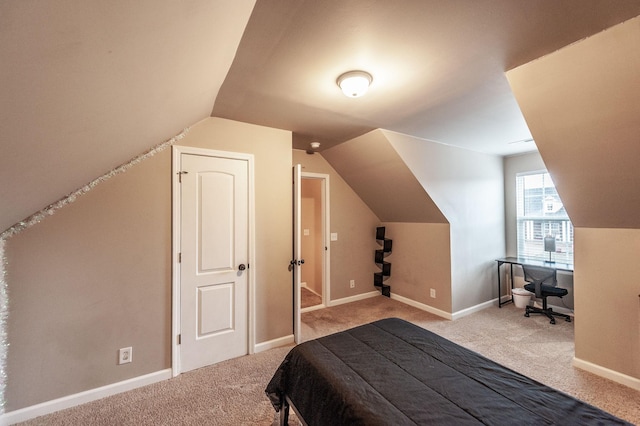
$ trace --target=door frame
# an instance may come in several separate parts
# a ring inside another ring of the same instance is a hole
[[[323,291],[322,300],[324,307],[328,307],[330,300],[330,197],[330,178],[328,174],[317,173],[300,171],[300,181],[307,179],[317,179],[322,181],[322,204],[324,249],[323,260]],[[299,303],[299,297],[300,291],[299,284],[295,278],[295,270],[293,279],[294,289],[294,300],[293,304],[294,314],[294,340],[297,344],[302,343],[302,337],[300,328],[302,310]],[[300,241],[296,241],[296,235],[301,235],[301,224],[294,220],[294,227],[299,227],[293,231],[294,249],[294,258],[297,250],[295,246]],[[294,197],[298,198],[294,202],[294,215],[296,214],[295,209],[296,202],[301,206],[301,195],[294,190]],[[297,184],[301,188],[301,181]],[[302,166],[296,165],[294,168]]]
[[[248,280],[247,297],[248,353],[252,355],[255,351],[255,275],[252,271],[256,270],[255,241],[255,201],[254,156],[250,154],[174,145],[172,149],[172,167],[171,171],[172,189],[172,330],[171,334],[172,360],[172,376],[175,377],[181,374],[180,361],[180,345],[179,338],[181,332],[180,267],[179,259],[181,235],[181,186],[179,180],[181,154],[187,154],[247,161],[248,169],[248,248]]]
[[[322,303],[323,307],[329,307],[330,295],[330,176],[326,174],[301,171],[301,180],[309,180],[313,179],[321,181],[321,203],[323,230],[323,242],[325,249],[323,254],[322,269]]]

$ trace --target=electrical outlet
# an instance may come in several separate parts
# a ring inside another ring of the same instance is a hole
[[[355,280],[350,280],[350,288],[355,288]]]
[[[119,365],[132,362],[132,347],[128,347],[124,348],[120,348],[118,353],[119,355],[118,363]]]
[[[432,298],[436,298],[436,290],[432,288],[430,290],[430,297]]]

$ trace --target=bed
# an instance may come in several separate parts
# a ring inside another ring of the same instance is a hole
[[[286,425],[291,405],[304,425],[379,425],[486,424],[490,425],[597,424],[630,424],[599,409],[533,380],[435,334],[398,318],[389,318],[300,344],[289,352],[267,386],[266,393],[276,411],[280,412],[280,423]]]

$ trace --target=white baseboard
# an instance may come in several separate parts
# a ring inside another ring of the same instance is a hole
[[[326,308],[327,307],[323,304],[319,304],[321,305],[316,305],[304,308],[301,308],[300,311],[302,313],[310,312],[313,311]]]
[[[455,320],[485,309],[490,307],[494,307],[497,299],[493,299],[485,302],[456,312],[452,314],[452,319]]]
[[[24,421],[103,398],[151,384],[172,378],[172,369],[166,369],[160,371],[82,392],[13,411],[5,413],[0,417],[0,425],[9,425]]]
[[[283,346],[290,345],[295,343],[294,336],[293,334],[285,336],[279,338],[264,342],[259,343],[254,346],[254,353],[259,353],[271,349]]]
[[[413,300],[409,299],[405,297],[392,294],[391,298],[406,304],[449,320],[455,320],[490,307],[494,307],[497,299],[490,300],[486,302],[458,311],[452,314]]]
[[[156,372],[82,392],[9,412],[0,415],[0,426],[11,425],[45,415],[76,406],[158,382],[169,379],[173,377],[171,368]],[[294,336],[290,335],[255,345],[254,352],[256,353],[268,350],[274,348],[294,344]]]
[[[390,294],[392,299],[397,300],[410,306],[412,306],[422,310],[433,314],[446,319],[450,320],[454,319],[450,313],[434,308],[430,306],[410,299],[405,297],[394,294]]]
[[[605,378],[636,390],[640,391],[640,379],[629,376],[621,373],[592,363],[575,357],[574,356],[572,364],[575,367]]]
[[[330,307],[339,305],[353,302],[373,297],[379,296],[382,294],[378,291],[374,291],[376,290],[370,292],[348,297],[343,298],[329,301],[328,306]]]

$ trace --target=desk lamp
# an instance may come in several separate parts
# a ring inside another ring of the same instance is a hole
[[[551,256],[552,252],[556,252],[556,242],[555,237],[551,235],[548,235],[544,237],[544,251],[550,252],[549,253],[549,260],[545,262],[551,263],[555,263],[556,262],[552,260]]]

